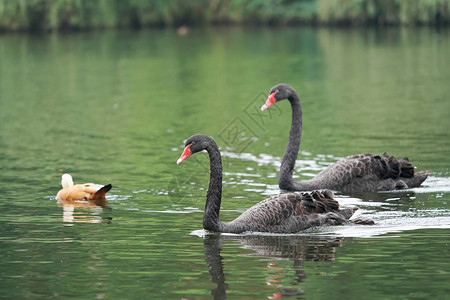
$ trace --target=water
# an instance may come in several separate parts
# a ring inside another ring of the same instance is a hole
[[[76,33],[68,35],[0,35],[0,283],[0,297],[6,299],[183,299],[275,299],[279,297],[299,299],[360,298],[371,299],[445,299],[449,293],[450,161],[449,32],[425,28],[416,29],[350,30],[298,28],[272,29],[193,29],[189,36],[179,37],[172,30]],[[290,113],[288,102],[280,103],[262,114],[257,111],[270,88],[278,82],[289,82],[300,94],[304,116],[304,133],[295,173],[298,179],[308,179],[340,157],[363,152],[408,156],[418,170],[433,169],[433,174],[419,189],[373,194],[336,194],[342,206],[358,205],[358,214],[373,218],[378,225],[316,228],[294,235],[278,235],[251,233],[232,235],[209,234],[202,230],[202,213],[208,181],[207,155],[197,154],[177,166],[184,140],[194,133],[211,134],[222,148],[224,163],[224,188],[221,219],[228,222],[259,200],[278,193],[277,180],[279,164],[289,133]],[[113,183],[105,208],[84,203],[61,205],[55,199],[61,175],[70,172],[76,182]]]

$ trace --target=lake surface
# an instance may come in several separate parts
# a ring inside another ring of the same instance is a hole
[[[120,31],[43,35],[0,35],[0,298],[7,299],[397,299],[445,299],[450,294],[450,55],[450,31],[425,28],[412,29],[217,28],[191,30],[188,36],[178,36],[174,30]],[[308,179],[342,156],[368,152],[409,157],[418,170],[433,170],[433,174],[419,189],[373,194],[335,194],[342,206],[360,206],[357,214],[375,219],[375,226],[339,226],[316,228],[293,235],[256,234],[228,235],[211,234],[202,230],[204,199],[209,180],[207,154],[198,154],[176,166],[186,138],[197,133],[212,135],[222,149],[224,164],[224,186],[221,219],[228,222],[255,203],[280,192],[277,186],[278,169],[289,133],[290,107],[286,100],[263,113],[258,112],[272,86],[280,82],[290,83],[300,94],[305,129],[295,172],[298,179]],[[55,198],[63,172],[72,174],[75,182],[113,183],[105,207],[87,207],[86,203],[59,205]]]

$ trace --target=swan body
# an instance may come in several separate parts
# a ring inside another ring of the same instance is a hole
[[[271,89],[266,103],[260,109],[265,110],[275,103],[284,99],[288,99],[291,105],[292,111],[292,120],[289,139],[281,164],[279,178],[279,188],[292,191],[304,191],[316,189],[328,189],[346,192],[375,192],[417,187],[427,178],[431,171],[414,172],[414,167],[407,158],[398,159],[393,156],[388,156],[385,152],[383,155],[363,154],[349,156],[340,160],[318,174],[317,176],[310,180],[295,182],[292,176],[293,171],[300,146],[302,130],[302,112],[299,97],[295,90],[290,86],[286,84],[278,84]]]
[[[112,184],[104,185],[100,185],[92,183],[78,184],[74,185],[72,177],[70,174],[63,174],[61,181],[62,189],[58,192],[56,196],[58,200],[68,201],[77,200],[90,200],[101,199],[105,198],[106,193],[112,188]]]
[[[287,193],[271,197],[260,202],[247,210],[234,220],[228,223],[221,222],[219,219],[222,189],[222,163],[219,148],[211,137],[204,135],[194,135],[187,140],[184,151],[176,163],[179,164],[194,153],[204,150],[208,152],[210,160],[210,181],[207,193],[203,222],[204,229],[220,232],[239,233],[250,231],[281,233],[295,233],[313,226],[330,225],[336,225],[348,223],[350,218],[357,209],[356,207],[340,209],[339,204],[333,197],[333,193],[328,190],[321,192],[320,191]],[[373,224],[369,221],[359,223]]]

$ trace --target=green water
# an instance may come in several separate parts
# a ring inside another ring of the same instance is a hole
[[[1,35],[0,43],[0,298],[9,299],[264,299],[281,297],[291,299],[443,299],[449,294],[450,172],[450,67],[450,32],[426,28],[371,30],[218,28],[214,29],[193,29],[188,36],[177,36],[174,31],[100,32],[53,35]],[[419,170],[433,169],[433,173],[421,188],[395,193],[350,195],[336,194],[342,206],[358,205],[360,214],[373,218],[378,225],[317,228],[295,235],[208,235],[202,229],[202,213],[208,181],[207,155],[199,153],[177,166],[184,140],[196,133],[211,134],[222,148],[224,163],[224,188],[221,218],[226,222],[268,195],[278,194],[277,179],[279,165],[289,133],[290,107],[286,100],[263,113],[258,112],[270,88],[278,82],[287,82],[297,89],[302,101],[304,129],[300,155],[296,167],[298,178],[309,178],[340,157],[365,152],[409,157]],[[60,175],[71,173],[75,182],[112,183],[114,187],[108,194],[106,208],[58,206],[55,196],[60,187]]]

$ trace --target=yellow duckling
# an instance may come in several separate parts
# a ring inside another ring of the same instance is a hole
[[[58,200],[66,201],[77,200],[87,200],[104,199],[107,192],[112,188],[112,184],[104,185],[100,185],[91,183],[79,184],[74,185],[72,177],[70,174],[63,174],[61,181],[62,189],[58,192],[56,196]]]

